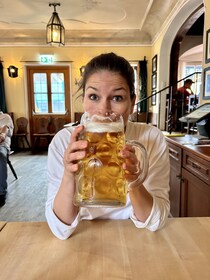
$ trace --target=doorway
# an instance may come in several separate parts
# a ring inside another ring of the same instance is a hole
[[[70,83],[69,66],[26,66],[27,78],[28,105],[29,114],[30,132],[32,148],[34,144],[34,139],[33,135],[38,131],[37,123],[40,118],[43,117],[48,119],[48,122],[46,134],[48,133],[53,135],[54,129],[54,121],[57,117],[64,119],[66,123],[71,121],[70,87]],[[44,141],[39,144],[42,146],[48,147],[49,141]]]
[[[177,15],[172,21],[165,34],[164,35],[160,48],[159,59],[159,74],[157,84],[160,89],[164,88],[170,84],[170,69],[174,69],[170,65],[171,49],[174,41],[180,29],[186,20],[191,17],[194,12],[200,10],[203,14],[204,10],[203,0],[197,0],[195,1],[189,1],[185,4]],[[165,130],[166,110],[166,99],[168,92],[167,90],[161,92],[161,95],[157,95],[158,112],[159,116],[158,117],[158,126],[161,130]]]

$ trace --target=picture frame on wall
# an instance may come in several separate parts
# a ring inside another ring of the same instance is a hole
[[[155,55],[152,59],[152,73],[156,72],[157,70],[157,55]]]
[[[207,100],[208,99],[209,101],[210,97],[210,67],[208,67],[204,69],[203,82],[204,87],[203,94],[203,99]]]
[[[157,83],[157,73],[153,73],[155,74],[152,74],[152,90],[156,89]]]
[[[210,61],[210,29],[208,29],[206,33],[206,63],[209,63]]]
[[[151,105],[154,106],[156,105],[156,94],[155,96],[156,90],[153,90],[152,93],[151,101]],[[154,95],[153,96],[153,94],[154,94]]]

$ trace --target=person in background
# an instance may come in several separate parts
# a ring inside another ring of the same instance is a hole
[[[86,140],[79,140],[79,135],[84,129],[83,125],[63,129],[55,135],[49,147],[48,154],[48,192],[46,204],[46,218],[51,231],[60,239],[67,239],[73,232],[81,220],[104,219],[131,219],[137,228],[146,228],[151,231],[155,231],[163,227],[166,221],[170,210],[169,193],[169,158],[168,148],[162,132],[157,128],[144,123],[130,122],[129,117],[133,112],[135,103],[134,74],[133,69],[126,59],[113,53],[107,53],[95,57],[86,65],[83,76],[81,87],[83,94],[83,109],[91,115],[96,114],[103,116],[113,113],[123,116],[125,127],[125,137],[129,140],[135,140],[143,144],[147,151],[149,163],[149,168],[147,177],[143,183],[138,183],[128,191],[126,206],[114,208],[104,207],[95,207],[91,208],[85,207],[78,208],[73,202],[75,191],[75,176],[79,168],[79,161],[85,157],[86,149],[88,144]],[[138,172],[139,161],[132,146],[126,144],[121,152],[124,161],[123,168],[125,172],[125,177],[128,182],[135,181],[138,176]]]
[[[176,130],[183,132],[183,123],[179,122],[179,118],[180,118],[189,113],[190,109],[189,98],[190,94],[194,96],[193,90],[192,92],[191,87],[194,82],[190,79],[186,79],[183,86],[177,89],[177,125]],[[195,105],[196,104],[196,100],[194,100]]]
[[[9,151],[10,153],[11,138],[13,133],[14,125],[13,127],[13,122],[10,116],[0,111],[0,207],[1,207],[5,204],[6,200],[7,188],[7,158]]]
[[[191,91],[191,87],[194,82],[190,79],[186,79],[184,82],[184,85],[181,87],[177,89],[177,92],[180,94],[184,94],[184,97],[187,99],[189,95],[194,94],[192,90]]]

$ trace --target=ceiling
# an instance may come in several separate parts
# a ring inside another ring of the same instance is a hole
[[[186,61],[193,62],[191,61],[196,62],[200,62],[198,63],[202,62],[203,56],[203,44],[201,44],[196,46],[192,48],[191,48],[185,52],[179,57],[179,61],[183,61],[188,62]]]
[[[115,0],[110,1],[106,0],[62,0],[58,1],[61,5],[56,8],[60,18],[65,28],[65,45],[95,45],[99,44],[120,45],[151,45],[162,28],[171,18],[172,13],[178,11],[179,7],[183,0]],[[46,26],[53,12],[53,7],[48,5],[54,1],[44,0],[0,0],[0,45],[28,45],[46,45]]]

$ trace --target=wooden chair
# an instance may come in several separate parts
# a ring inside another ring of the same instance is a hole
[[[65,123],[65,119],[61,117],[56,117],[58,118],[55,118],[53,122],[54,126],[54,132],[55,134],[64,127]]]
[[[53,119],[52,124],[52,132],[50,132],[50,134],[51,138],[55,136],[56,133],[64,127],[66,121],[64,120],[66,119],[61,117],[57,117]]]
[[[75,112],[74,115],[74,121],[76,122],[80,122],[81,118],[81,117],[83,114],[83,112]]]
[[[134,112],[130,117],[130,121],[135,122],[139,122],[148,123],[148,112],[141,112],[137,114],[137,112]]]
[[[32,147],[30,145],[27,137],[28,133],[27,129],[28,123],[28,119],[24,117],[21,117],[16,120],[17,129],[16,133],[13,134],[13,135],[15,139],[15,145],[18,149],[19,145],[18,146],[19,142],[19,138],[22,142],[22,145],[25,149],[24,141],[25,139],[25,143],[26,142],[29,149]]]
[[[9,151],[11,152],[7,154],[7,163],[9,166],[16,180],[18,179],[17,175],[10,160],[9,156],[15,152],[13,151]]]
[[[49,119],[50,118],[42,116],[44,117],[37,117],[35,120],[35,131],[32,136],[33,136],[33,151],[40,147],[40,139],[43,138],[46,140],[48,145],[50,144],[50,134],[48,130],[49,123]]]

